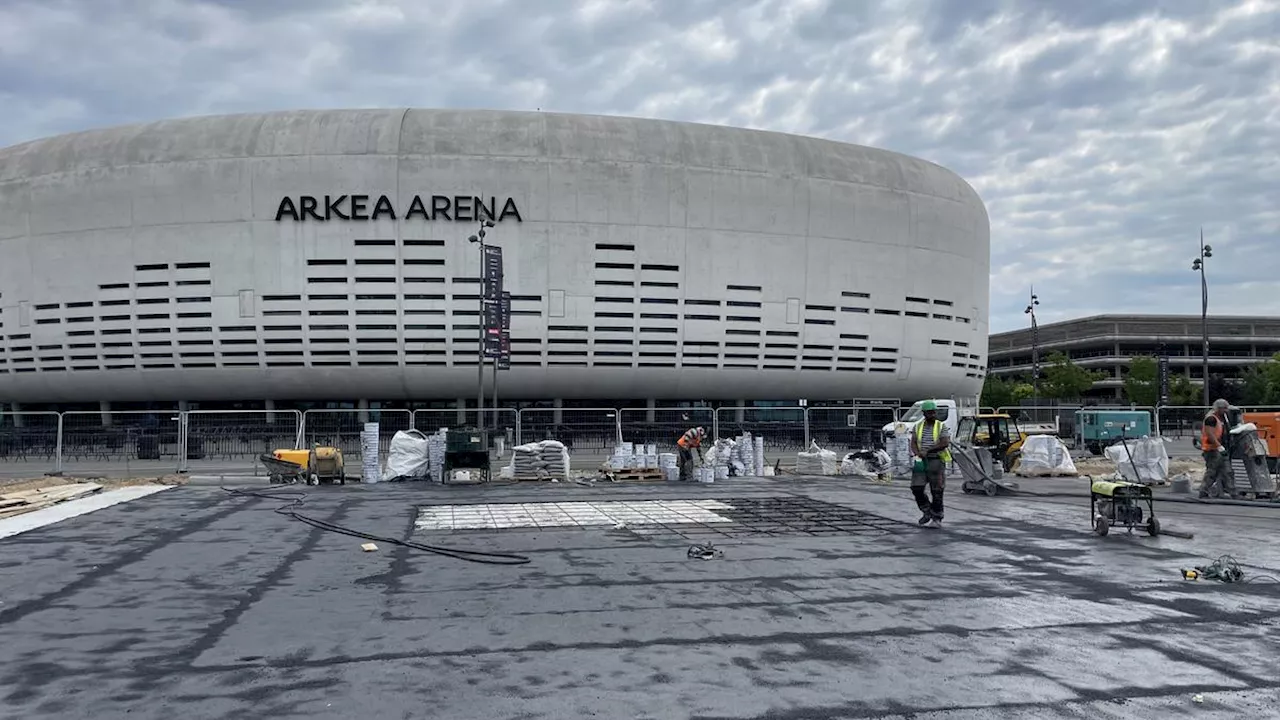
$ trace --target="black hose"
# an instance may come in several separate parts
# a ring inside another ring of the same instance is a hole
[[[289,501],[286,505],[276,508],[274,512],[319,529],[358,538],[407,547],[425,552],[475,563],[498,565],[518,565],[530,563],[530,558],[521,555],[449,548],[372,534],[343,526],[299,513],[296,509],[302,506],[307,496],[305,492],[280,490],[264,491],[222,487],[223,491],[236,496],[274,500]]]

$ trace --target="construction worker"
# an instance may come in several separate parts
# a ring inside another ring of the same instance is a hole
[[[1231,405],[1224,399],[1216,399],[1211,410],[1203,419],[1200,440],[1200,446],[1205,464],[1205,470],[1199,494],[1200,498],[1218,497],[1224,495],[1234,498],[1234,483],[1228,450],[1226,445],[1228,424],[1227,413]]]
[[[935,401],[927,400],[922,404],[923,419],[916,424],[911,438],[910,449],[915,462],[912,474],[911,489],[922,515],[919,525],[935,528],[941,528],[944,513],[943,498],[947,465],[951,462],[950,443],[950,432],[944,423],[937,418],[937,407]],[[926,496],[927,487],[932,498]]]
[[[703,427],[695,427],[686,431],[678,440],[678,456],[679,478],[681,482],[690,482],[695,460],[695,454],[699,449],[706,434]]]

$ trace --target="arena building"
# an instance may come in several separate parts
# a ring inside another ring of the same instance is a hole
[[[481,257],[469,237],[488,219],[487,241],[504,249],[504,287],[512,293],[510,368],[500,378],[503,400],[720,401],[977,396],[987,367],[989,226],[983,202],[958,175],[929,162],[882,150],[792,135],[677,122],[529,112],[392,109],[287,112],[181,119],[59,136],[0,149],[0,401],[23,407],[92,402],[119,403],[355,401],[475,401]]]

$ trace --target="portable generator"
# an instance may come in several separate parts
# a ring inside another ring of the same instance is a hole
[[[1160,531],[1160,524],[1154,513],[1153,495],[1149,486],[1143,484],[1123,481],[1094,480],[1091,485],[1091,514],[1094,532],[1101,536],[1106,536],[1112,526],[1123,526],[1131,533],[1135,527],[1144,527],[1150,536],[1157,536]],[[1146,508],[1145,514],[1143,508],[1144,504]]]

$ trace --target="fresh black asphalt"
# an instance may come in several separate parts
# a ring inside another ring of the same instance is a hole
[[[231,495],[213,487],[181,487],[0,541],[0,718],[447,718],[454,720],[605,718],[1103,718],[1266,717],[1280,715],[1280,583],[1280,555],[1271,542],[1280,510],[1158,505],[1165,527],[1195,533],[1195,539],[1090,534],[1086,500],[951,496],[945,529],[922,530],[906,489],[832,478],[735,480],[711,485],[581,486],[567,483],[464,488],[411,484],[308,488],[304,512],[345,526],[440,545],[521,553],[531,561],[518,567],[473,564],[383,542],[375,553],[359,550],[362,540],[317,529],[275,513],[281,501]],[[640,534],[633,528],[493,531],[430,535],[412,530],[417,505],[448,503],[789,496],[807,497],[903,522],[882,532],[725,538],[717,560],[688,559],[688,540],[675,533]],[[1238,557],[1252,582],[1239,585],[1182,581],[1178,571],[1225,553]]]

